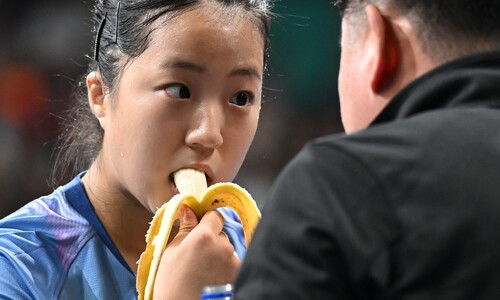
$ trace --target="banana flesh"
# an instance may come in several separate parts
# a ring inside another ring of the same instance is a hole
[[[207,183],[204,173],[193,169],[184,169],[174,173],[174,180],[179,192],[166,203],[156,212],[146,235],[146,239],[147,245],[145,251],[141,254],[138,265],[136,285],[139,300],[148,299],[152,299],[153,295],[153,289],[157,271],[159,266],[162,254],[166,247],[173,225],[177,218],[177,211],[182,203],[186,203],[194,212],[199,219],[208,211],[221,207],[228,207],[233,209],[239,216],[243,227],[247,248],[252,236],[255,228],[261,216],[259,209],[249,193],[238,185],[230,182],[217,183],[207,188]]]

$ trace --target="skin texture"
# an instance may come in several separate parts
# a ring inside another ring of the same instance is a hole
[[[394,95],[410,82],[436,65],[430,57],[425,54],[410,22],[387,7],[379,7],[372,5],[367,5],[361,16],[355,15],[347,15],[342,19],[341,58],[338,82],[342,120],[346,133],[352,133],[366,128],[390,101]],[[357,18],[362,18],[360,22]]]
[[[264,41],[256,25],[239,9],[225,9],[215,3],[207,3],[169,20],[160,19],[155,23],[148,48],[138,57],[125,64],[116,88],[111,94],[103,84],[98,73],[89,73],[87,80],[89,104],[105,132],[102,149],[96,161],[83,178],[85,188],[97,214],[117,247],[134,273],[137,267],[136,263],[145,247],[145,235],[154,212],[177,192],[171,179],[172,173],[182,168],[194,168],[204,171],[208,177],[208,184],[234,179],[250,146],[257,127],[260,108],[264,50]],[[214,231],[217,237],[222,227],[202,220],[200,226]],[[191,229],[197,222],[196,218],[188,223]],[[206,247],[189,250],[202,252]],[[230,274],[234,272],[236,265],[231,265]],[[231,246],[227,240],[223,240],[225,247]],[[202,239],[205,231],[200,229]]]

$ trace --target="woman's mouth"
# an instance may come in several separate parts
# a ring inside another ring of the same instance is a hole
[[[176,183],[176,175],[179,171],[183,171],[185,173],[181,176],[177,176],[182,178],[181,180],[185,181],[190,179],[188,174],[192,174],[193,178],[196,177],[195,174],[203,173],[205,178],[206,186],[210,186],[212,180],[209,177],[206,172],[200,170],[189,168],[184,168],[186,169],[181,169],[174,172],[169,175],[169,181],[173,194],[178,194],[180,193],[178,185],[180,183]]]
[[[190,194],[198,198],[200,198],[207,189],[208,188],[207,181],[207,176],[205,172],[197,169],[191,168],[186,168],[177,171],[173,173],[173,182],[176,189],[179,193],[186,194]]]

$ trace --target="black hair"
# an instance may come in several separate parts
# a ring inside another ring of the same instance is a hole
[[[264,66],[267,59],[269,45],[270,9],[269,0],[121,0],[96,0],[93,12],[93,26],[94,43],[92,50],[93,54],[88,56],[90,60],[88,71],[83,78],[75,93],[74,102],[63,119],[62,130],[58,138],[54,155],[54,162],[50,178],[50,184],[55,187],[68,181],[78,173],[87,169],[96,158],[101,149],[104,133],[97,119],[93,114],[88,104],[86,87],[84,83],[86,75],[93,71],[98,71],[105,86],[112,92],[119,78],[121,69],[128,61],[137,57],[148,47],[149,37],[153,30],[152,24],[162,16],[173,17],[179,15],[204,3],[218,3],[226,7],[239,7],[243,9],[258,27],[264,40]]]
[[[336,0],[333,4],[338,7],[341,16],[352,14],[360,11],[366,4],[371,3],[377,5],[390,7],[394,9],[400,14],[408,18],[413,25],[427,55],[438,60],[444,60],[469,53],[500,48],[500,1],[496,0],[417,0]]]

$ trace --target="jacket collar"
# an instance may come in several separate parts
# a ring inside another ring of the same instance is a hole
[[[404,118],[427,111],[466,105],[471,106],[479,106],[500,107],[500,51],[494,51],[471,55],[448,62],[418,78],[397,94],[371,124],[378,124]]]

